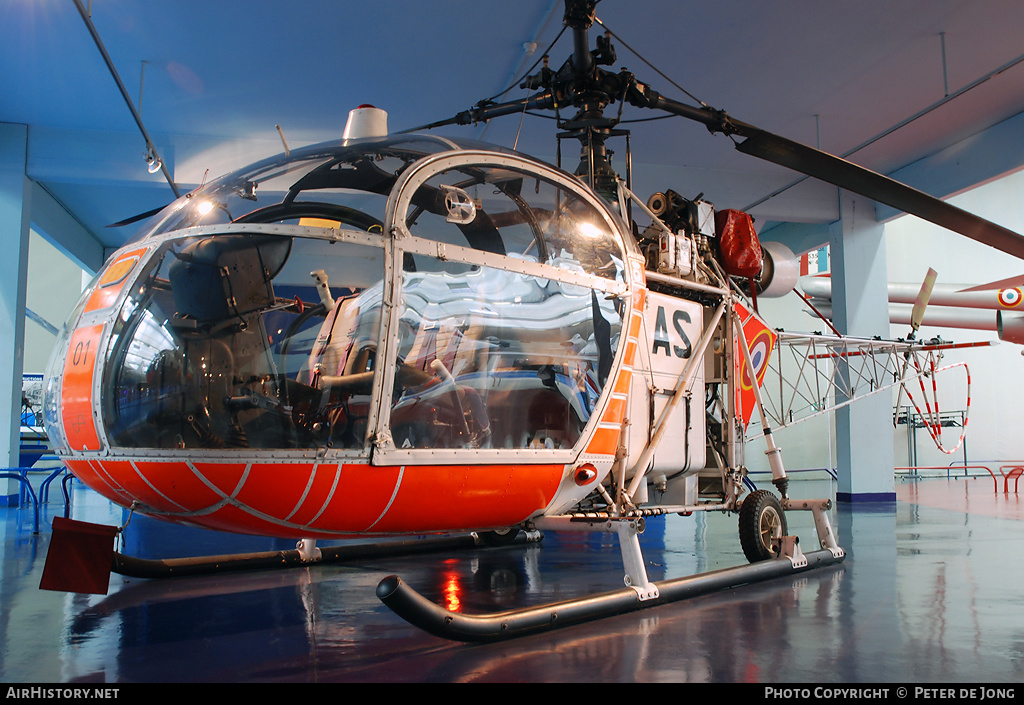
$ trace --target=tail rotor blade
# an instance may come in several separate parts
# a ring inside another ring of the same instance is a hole
[[[935,282],[937,275],[935,270],[929,268],[918,296],[913,306],[911,317],[911,325],[914,332],[918,331],[923,319],[925,310],[928,304]]]

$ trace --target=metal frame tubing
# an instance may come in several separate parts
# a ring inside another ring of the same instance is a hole
[[[572,600],[519,609],[488,615],[469,615],[450,612],[422,596],[394,574],[379,582],[376,592],[379,599],[396,614],[415,626],[441,638],[469,642],[486,642],[514,638],[669,603],[747,584],[801,573],[811,569],[839,563],[845,558],[825,549],[806,553],[807,566],[797,567],[786,557],[655,583],[661,596],[643,601],[631,587]]]
[[[157,579],[253,570],[280,569],[349,561],[412,555],[434,552],[482,548],[473,534],[429,539],[357,544],[319,548],[321,558],[307,560],[298,549],[184,558],[158,559],[142,559],[114,552],[111,571],[125,576],[149,579]],[[514,543],[522,544],[534,540],[521,531]]]

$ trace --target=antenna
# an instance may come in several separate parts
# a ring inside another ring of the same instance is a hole
[[[275,126],[278,132],[284,148],[286,156],[290,156],[290,150],[284,136],[283,131],[279,124]]]

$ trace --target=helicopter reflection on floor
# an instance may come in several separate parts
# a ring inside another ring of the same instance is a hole
[[[49,532],[31,536],[30,510],[6,509],[0,626],[3,647],[0,677],[4,682],[313,682],[317,681],[766,682],[1018,681],[1023,670],[1018,645],[1024,622],[1000,607],[1018,578],[1002,562],[1024,544],[1016,525],[1021,515],[1014,497],[995,495],[983,480],[940,480],[901,486],[897,505],[839,506],[833,519],[850,548],[850,559],[842,565],[502,643],[468,646],[431,637],[396,617],[374,597],[374,587],[384,574],[399,572],[434,602],[473,614],[543,603],[619,588],[620,555],[613,536],[555,533],[530,546],[375,560],[294,570],[149,581],[113,576],[108,596],[67,595],[37,590]],[[683,520],[661,517],[650,521],[641,541],[653,580],[744,563],[732,521],[714,514]],[[290,547],[290,542],[214,533],[135,516],[129,525],[125,551],[137,555],[204,554]],[[114,524],[121,520],[121,510],[79,485],[73,492],[75,515]],[[969,493],[972,506],[936,505],[942,492],[956,500]],[[794,493],[822,492],[816,480],[793,482]],[[983,508],[998,502],[1002,517]],[[44,509],[51,515],[63,509],[53,502]]]

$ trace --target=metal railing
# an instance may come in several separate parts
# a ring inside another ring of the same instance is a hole
[[[971,470],[984,470],[993,480],[995,493],[999,493],[999,479],[989,464],[998,465],[998,472],[1003,481],[1003,493],[1009,494],[1009,480],[1014,479],[1014,488],[1013,493],[1017,494],[1019,481],[1024,472],[1024,462],[1001,460],[977,462],[973,464],[957,463],[944,466],[923,466],[917,465],[894,467],[897,474],[901,472],[910,473],[910,477],[914,479],[921,479],[920,470],[945,471],[947,480],[960,476],[968,479]],[[962,470],[963,474],[958,473]]]

